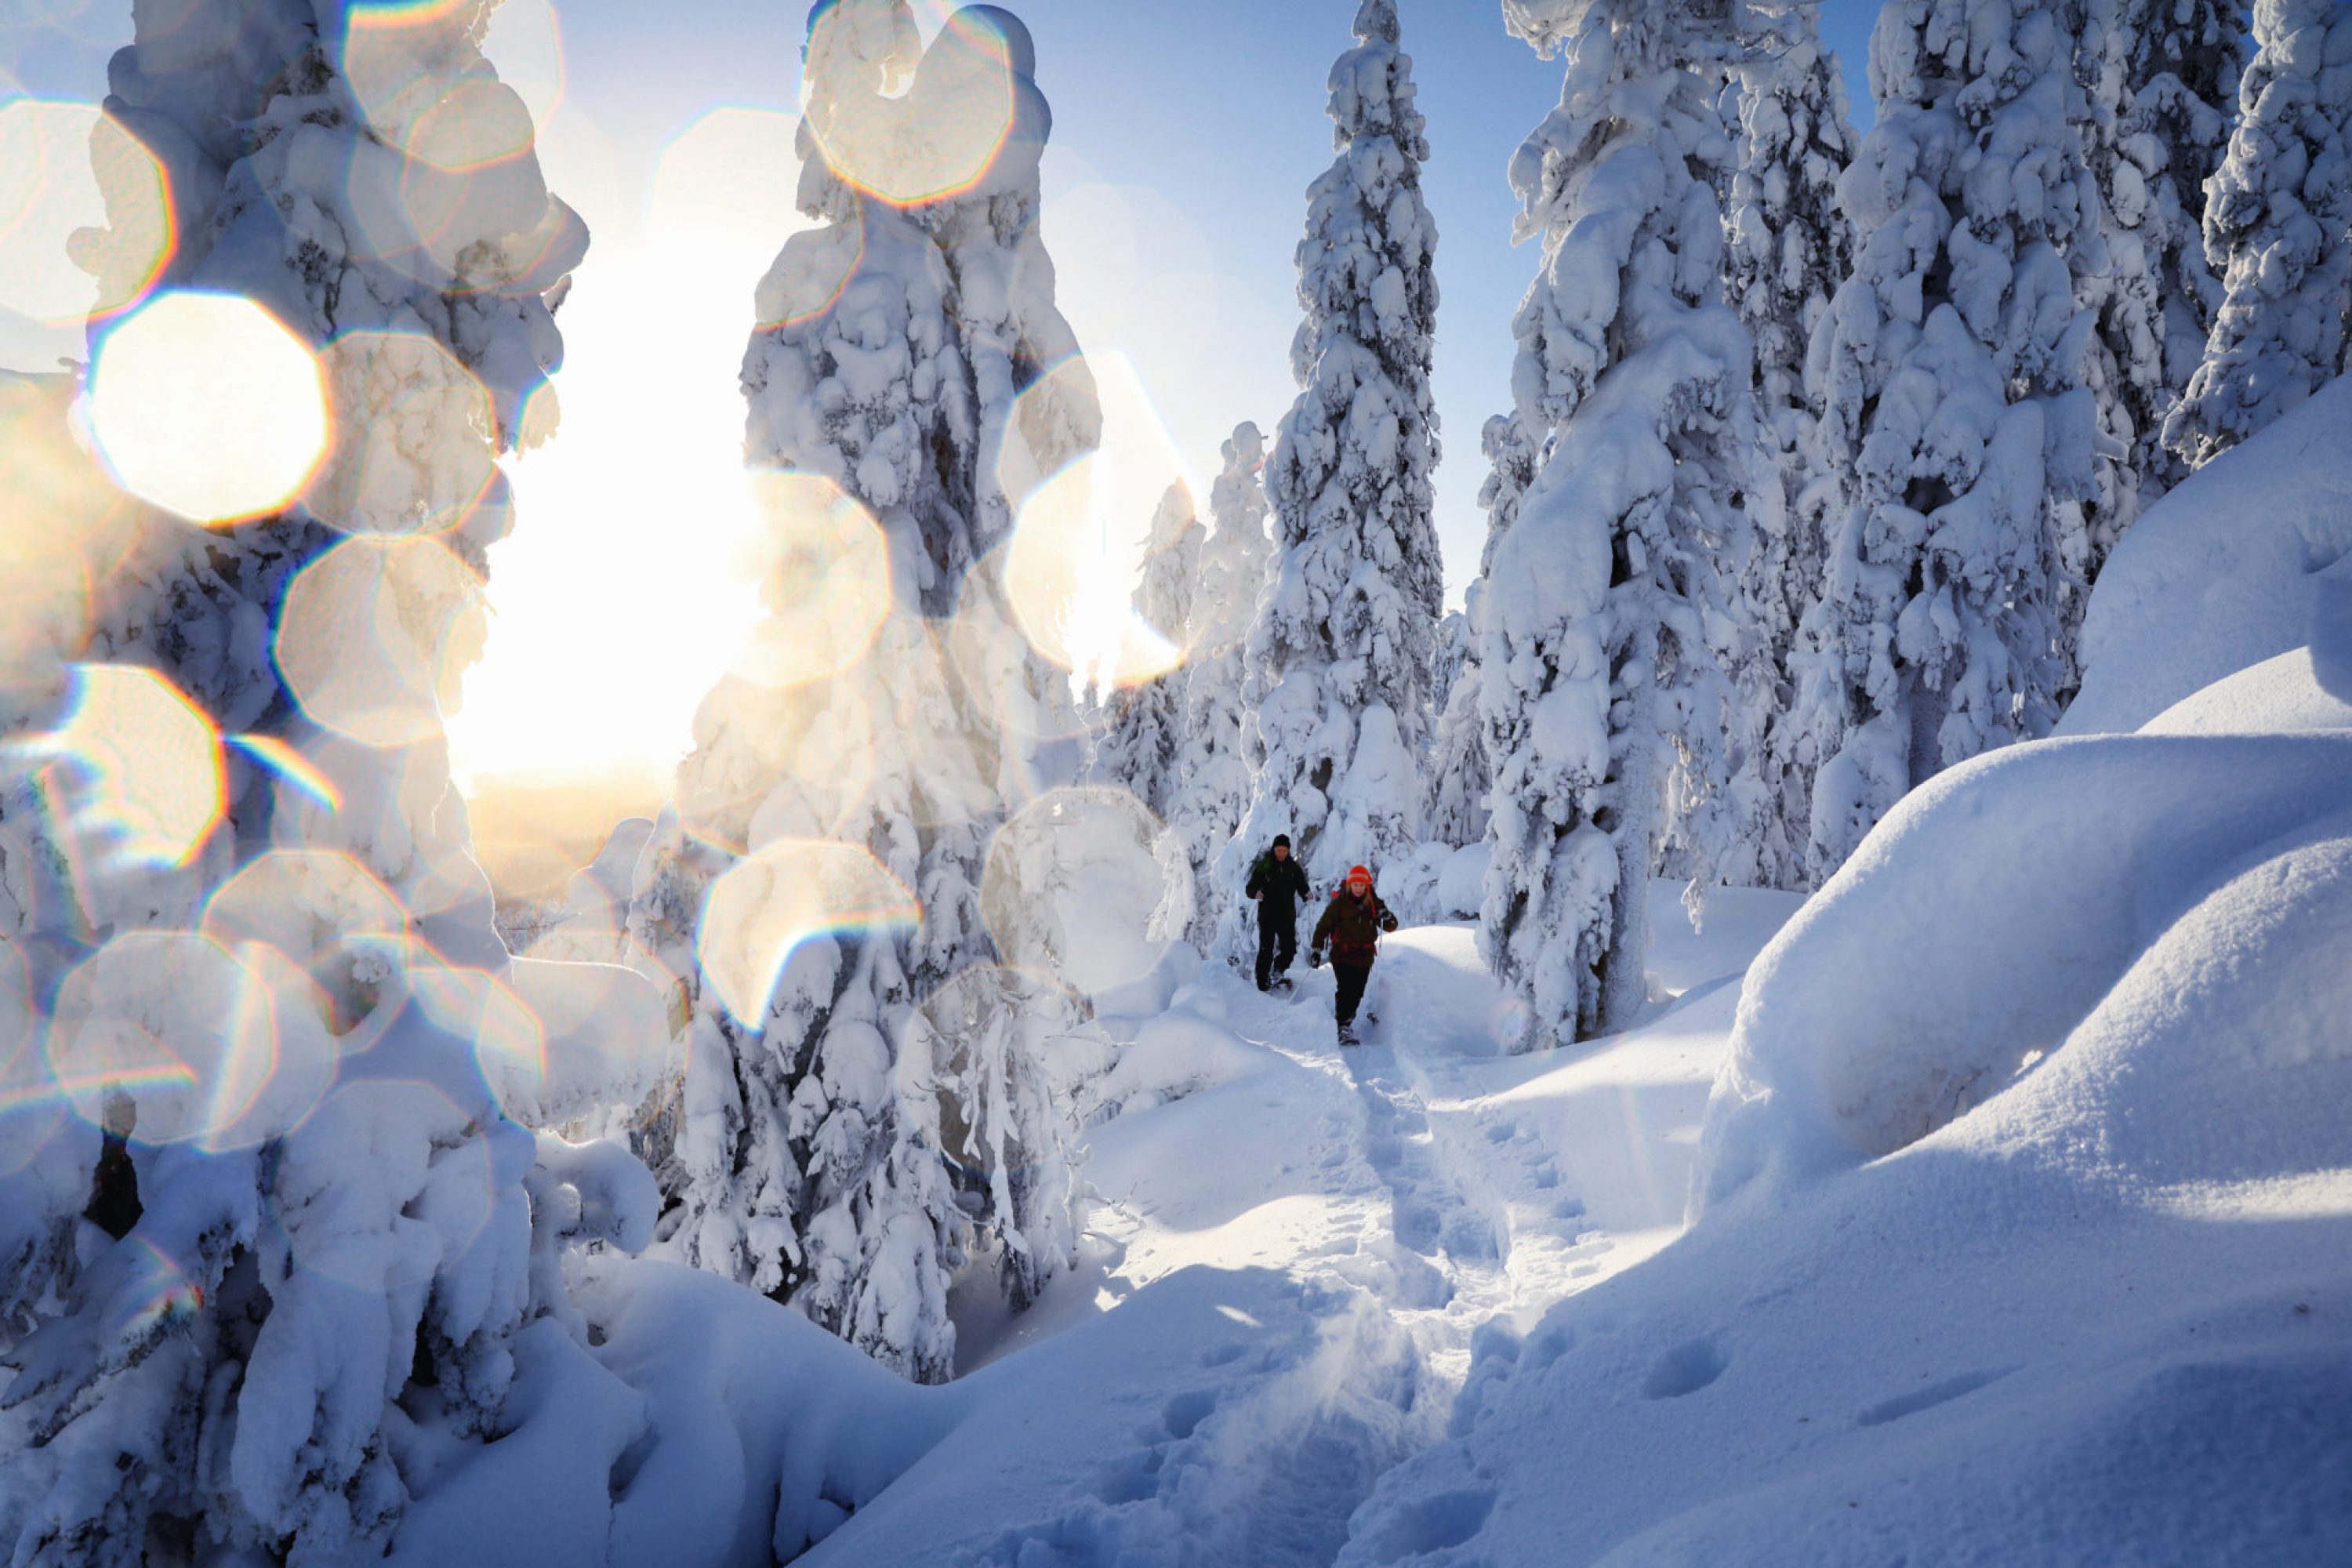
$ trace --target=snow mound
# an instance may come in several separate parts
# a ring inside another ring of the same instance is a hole
[[[2066,1050],[2094,1009],[2134,1005],[2133,976],[2158,938],[2283,844],[2343,815],[2352,736],[2105,737],[2011,749],[1950,773],[1910,796],[1756,963],[1706,1128],[1693,1201],[1703,1211],[1758,1178],[1777,1190],[1890,1153],[1934,1132]],[[2137,1108],[2158,1117],[2197,1114],[2191,1100]],[[2215,940],[2236,947],[2244,936],[2222,930]],[[2340,1022],[2352,1034],[2352,989]]]
[[[1756,961],[1710,1107],[1693,1177],[1693,1229],[1650,1261],[1564,1301],[1524,1338],[1497,1330],[1483,1339],[1444,1441],[1398,1468],[1355,1516],[1341,1563],[1888,1562],[1932,1542],[1938,1561],[2316,1561],[2352,1529],[2352,1497],[2334,1479],[2352,1458],[2352,975],[2341,959],[2352,939],[2352,735],[2094,737],[2018,747],[1954,770],[1909,798]]]
[[[2301,647],[2250,666],[2172,705],[2141,728],[2144,734],[2290,733],[2352,728],[2352,703],[2330,689],[2312,647]]]
[[[2340,459],[2352,437],[2352,381],[2337,380],[2253,439],[2204,467],[2138,520],[2106,565],[2091,603],[2081,640],[2086,668],[2082,689],[2058,728],[2061,735],[2130,731],[2222,679],[2311,642],[2325,585],[2352,584],[2352,568],[2341,563],[2352,548],[2352,473]]]

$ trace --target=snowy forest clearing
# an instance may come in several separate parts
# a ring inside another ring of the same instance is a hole
[[[726,333],[741,336],[742,471],[697,444],[677,500],[740,479],[738,586],[711,594],[752,616],[643,815],[589,829],[526,820],[566,873],[500,887],[457,782],[446,722],[499,604],[491,564],[520,512],[509,468],[559,437],[557,311],[596,285],[588,222],[548,186],[541,124],[561,84],[503,77],[487,50],[495,0],[194,0],[133,7],[102,104],[17,94],[0,69],[0,307],[75,335],[89,359],[0,377],[0,1547],[23,1568],[312,1568],[364,1561],[994,1567],[2105,1559],[2305,1563],[2340,1554],[2352,1518],[2352,10],[2339,0],[1888,0],[1868,48],[1872,123],[1859,135],[1807,0],[1500,0],[1507,35],[1560,65],[1557,103],[1507,162],[1513,240],[1538,243],[1480,432],[1487,535],[1455,614],[1439,553],[1436,224],[1423,169],[1433,143],[1397,0],[1338,0],[1324,78],[1328,160],[1296,250],[1295,399],[1270,436],[1230,427],[1204,515],[1150,386],[1059,297],[1045,218],[1055,55],[999,6],[825,0],[808,8],[789,154],[764,142],[780,247]],[[1281,995],[1260,993],[1290,942],[1312,954]]]
[[[700,1541],[695,1562],[760,1561],[756,1497],[729,1491],[763,1471],[782,1475],[781,1518],[838,1526],[805,1563],[1112,1563],[1130,1557],[1263,1564],[1328,1563],[1347,1541],[1349,1517],[1388,1469],[1447,1434],[1449,1411],[1481,1348],[1517,1342],[1549,1306],[1649,1258],[1679,1234],[1696,1136],[1747,963],[1798,902],[1788,895],[1732,892],[1714,904],[1704,938],[1671,911],[1657,939],[1659,1000],[1639,1027],[1562,1059],[1497,1055],[1494,1039],[1506,1005],[1461,927],[1414,928],[1391,940],[1374,997],[1382,1013],[1370,1044],[1343,1052],[1332,1042],[1328,974],[1307,975],[1297,1003],[1261,996],[1238,977],[1212,970],[1170,1013],[1229,1035],[1212,1083],[1171,1102],[1122,1114],[1092,1131],[1079,1263],[1018,1317],[982,1301],[956,1304],[963,1375],[942,1389],[906,1388],[793,1316],[663,1263],[592,1263],[582,1299],[603,1362],[652,1398],[652,1426],[639,1441],[661,1468],[621,1485],[611,1561],[635,1561],[628,1541]],[[710,1434],[739,1431],[766,1464],[710,1463]],[[730,1559],[710,1520],[740,1520]],[[803,1411],[762,1432],[759,1409]],[[593,1473],[581,1455],[552,1468]],[[856,1506],[845,1523],[824,1497]],[[967,1289],[993,1299],[985,1273]]]

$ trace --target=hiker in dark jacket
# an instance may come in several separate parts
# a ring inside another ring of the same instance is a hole
[[[1277,835],[1269,849],[1254,862],[1245,887],[1246,895],[1258,903],[1258,948],[1255,970],[1257,989],[1267,992],[1275,975],[1286,974],[1297,952],[1296,928],[1298,905],[1309,896],[1309,887],[1303,869],[1292,856],[1288,836]]]
[[[1396,931],[1399,921],[1375,894],[1370,869],[1360,865],[1352,868],[1342,889],[1333,894],[1316,927],[1310,943],[1309,966],[1319,967],[1327,945],[1330,952],[1336,983],[1335,1017],[1339,1042],[1343,1047],[1358,1044],[1353,1026],[1378,950],[1380,935]]]

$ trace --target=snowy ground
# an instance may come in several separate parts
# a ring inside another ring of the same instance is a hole
[[[856,1510],[806,1560],[812,1563],[1330,1563],[1346,1542],[1349,1519],[1385,1472],[1440,1438],[1481,1344],[1517,1341],[1550,1306],[1654,1255],[1679,1232],[1696,1136],[1748,963],[1798,902],[1783,894],[1720,894],[1696,935],[1661,889],[1656,1003],[1641,1028],[1570,1054],[1505,1058],[1494,1043],[1508,1019],[1465,927],[1412,928],[1390,940],[1372,997],[1381,1016],[1364,1047],[1341,1052],[1332,1039],[1329,973],[1307,973],[1296,1002],[1267,998],[1221,970],[1181,994],[1160,1027],[1188,1021],[1195,1055],[1222,1080],[1187,1097],[1119,1117],[1094,1131],[1084,1260],[1025,1315],[959,1303],[965,1375],[947,1389],[884,1388],[798,1320],[757,1300],[737,1299],[729,1321],[774,1349],[737,1353],[810,1369],[776,1396],[858,1411],[821,1440],[837,1500]],[[619,1265],[591,1302],[610,1363],[642,1365],[648,1332],[632,1333],[625,1309],[646,1282],[674,1296],[709,1294],[665,1266]],[[741,1397],[721,1379],[655,1417],[657,1426],[708,1434],[730,1422],[696,1403]]]

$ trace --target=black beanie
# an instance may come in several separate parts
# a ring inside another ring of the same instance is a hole
[[[1273,841],[1273,847],[1291,847],[1291,840],[1287,835],[1277,835]]]

